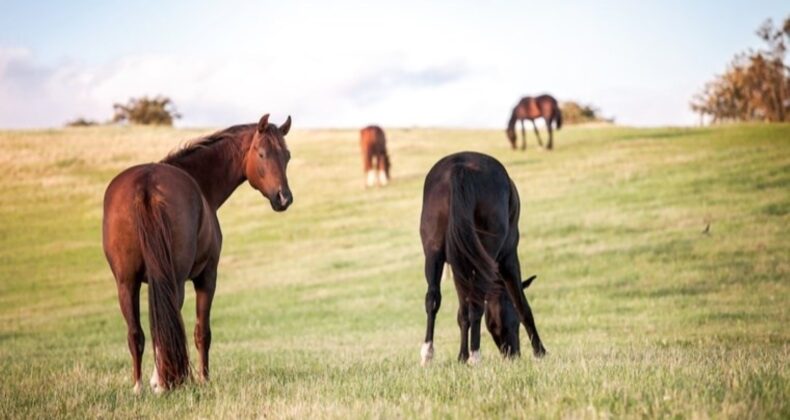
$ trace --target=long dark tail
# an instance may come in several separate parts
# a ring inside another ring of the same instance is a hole
[[[178,280],[176,276],[172,252],[172,233],[169,221],[162,208],[162,203],[143,186],[138,193],[136,203],[136,224],[149,287],[149,305],[151,333],[155,349],[155,362],[160,379],[167,390],[184,382],[191,376],[184,327],[180,312],[178,293]]]
[[[556,126],[557,130],[561,129],[562,125],[562,113],[559,107],[558,106],[555,110],[555,116]]]
[[[486,293],[497,277],[498,269],[497,263],[488,253],[481,242],[474,224],[475,198],[474,183],[470,176],[469,170],[459,165],[453,168],[450,178],[450,205],[448,217],[448,227],[446,237],[446,254],[447,262],[454,268],[455,282],[476,303],[483,303]]]

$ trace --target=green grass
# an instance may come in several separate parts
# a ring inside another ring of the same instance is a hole
[[[356,130],[295,131],[287,138],[294,156],[288,172],[296,203],[285,213],[276,215],[257,193],[244,184],[219,212],[225,238],[213,314],[212,381],[204,385],[191,384],[164,396],[133,395],[125,325],[117,305],[114,283],[101,251],[101,196],[110,178],[129,165],[161,159],[173,146],[206,131],[132,128],[98,128],[0,133],[0,418],[101,417],[211,418],[506,417],[671,417],[790,418],[790,125],[749,125],[697,129],[566,128],[557,134],[555,152],[538,151],[532,138],[527,154],[511,151],[502,131],[422,129],[388,131],[394,182],[385,189],[364,190]],[[514,362],[500,360],[487,333],[483,340],[483,364],[471,367],[455,363],[459,340],[455,317],[457,302],[452,284],[442,284],[444,298],[437,325],[435,364],[426,369],[419,367],[419,349],[425,325],[423,263],[418,227],[423,177],[438,158],[458,150],[479,150],[501,159],[516,182],[522,198],[520,255],[525,275],[539,274],[528,295],[549,355],[540,361],[527,355]],[[183,311],[190,338],[194,317],[194,294],[190,291]],[[152,365],[149,333],[143,368],[149,375]],[[147,326],[146,293],[142,305]]]

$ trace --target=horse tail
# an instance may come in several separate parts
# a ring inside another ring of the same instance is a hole
[[[555,110],[555,116],[556,126],[557,130],[561,129],[562,125],[562,113],[559,107],[558,106]]]
[[[186,381],[191,374],[187,348],[185,330],[180,312],[180,303],[178,297],[178,279],[175,272],[172,249],[172,232],[170,223],[163,209],[163,203],[160,198],[152,194],[146,184],[142,182],[135,201],[136,226],[149,287],[149,312],[151,331],[154,348],[156,369],[165,389],[169,389]]]
[[[469,169],[457,164],[451,171],[450,178],[450,202],[448,218],[448,226],[446,238],[446,257],[448,262],[453,268],[455,283],[476,303],[482,303],[487,292],[498,276],[498,267],[496,262],[488,253],[481,242],[475,225],[473,216],[476,204],[475,200],[476,194],[472,177]]]

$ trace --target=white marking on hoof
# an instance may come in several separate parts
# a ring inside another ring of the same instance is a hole
[[[142,392],[142,385],[141,381],[138,380],[135,384],[133,388],[133,391],[135,395],[140,395]]]
[[[384,170],[379,170],[378,175],[379,184],[382,186],[386,186],[388,183],[388,179],[386,174]]]
[[[160,384],[160,380],[155,362],[149,384],[153,392],[159,394],[164,391],[164,387]]]
[[[482,360],[482,356],[479,350],[477,351],[472,351],[469,358],[466,362],[470,365],[474,365],[479,364]]]
[[[158,352],[155,346],[154,348],[154,364],[151,378],[150,379],[149,384],[153,392],[157,394],[161,394],[165,391],[164,387],[160,380],[157,367],[157,354]]]
[[[375,186],[376,182],[376,174],[375,170],[372,169],[367,172],[367,176],[366,185],[367,187],[371,187]]]
[[[421,366],[427,366],[433,358],[434,353],[434,349],[432,343],[433,342],[426,342],[422,344],[421,351]]]

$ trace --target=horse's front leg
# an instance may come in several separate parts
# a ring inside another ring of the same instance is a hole
[[[467,363],[474,364],[481,362],[480,344],[481,334],[481,327],[483,312],[484,310],[482,305],[473,303],[469,303],[467,310],[471,331],[470,343],[471,353]]]
[[[543,147],[543,144],[540,136],[539,131],[536,125],[535,120],[532,120],[532,122],[535,134],[536,135],[539,146]]]
[[[522,145],[521,149],[524,150],[526,150],[527,144],[526,140],[526,136],[525,123],[523,119],[521,121],[522,141]]]
[[[209,350],[211,342],[210,315],[210,311],[215,291],[217,272],[215,263],[211,267],[207,267],[202,274],[194,280],[194,286],[196,294],[196,323],[194,333],[194,341],[199,354],[200,364],[199,379],[204,382],[209,380]]]
[[[457,320],[460,331],[460,348],[458,357],[458,361],[464,363],[469,359],[469,349],[468,340],[470,327],[469,310],[469,304],[466,300],[466,297],[459,291],[458,295],[459,299],[459,306],[457,316]]]

